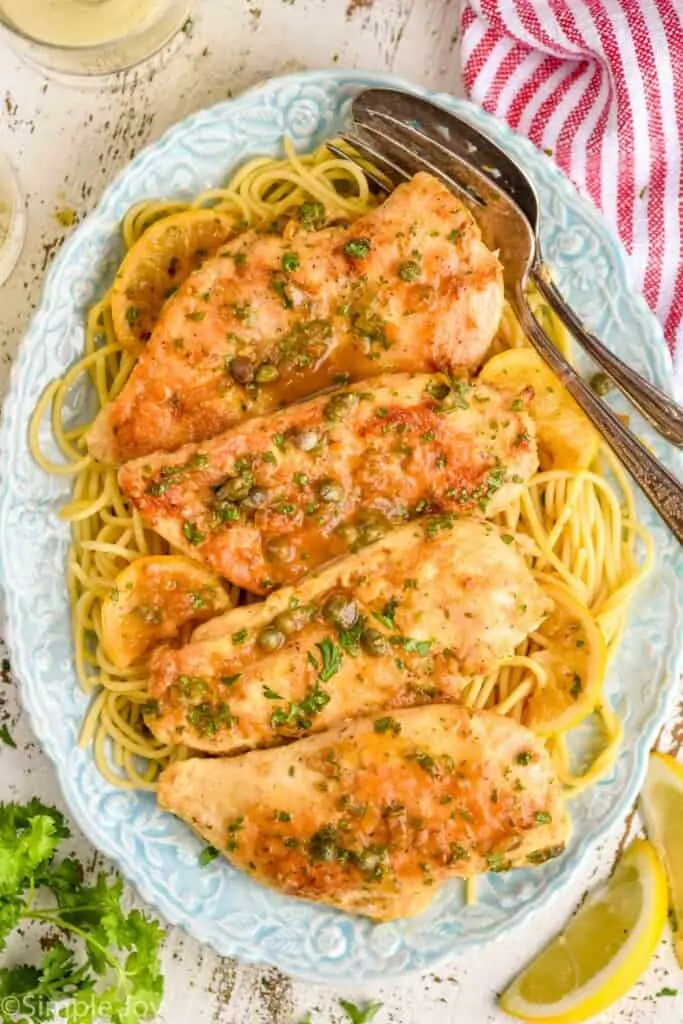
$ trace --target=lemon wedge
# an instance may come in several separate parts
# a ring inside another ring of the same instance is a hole
[[[111,291],[111,311],[116,337],[124,348],[137,354],[149,338],[164,303],[173,292],[206,257],[212,254],[235,233],[235,219],[219,211],[204,209],[184,211],[161,219],[152,224],[129,250],[120,267]]]
[[[126,668],[138,660],[155,644],[175,637],[183,626],[189,623],[203,622],[227,610],[231,601],[219,577],[202,565],[184,556],[146,556],[136,559],[119,573],[111,590],[102,603],[102,643],[106,655],[117,668]]]
[[[654,847],[646,840],[636,839],[627,849],[609,880],[590,894],[560,935],[547,946],[501,997],[501,1006],[508,1013],[521,1020],[549,1024],[580,1024],[607,1008],[627,992],[646,968],[662,935],[667,915],[667,890],[665,873]]]
[[[669,755],[653,752],[650,756],[647,775],[640,799],[640,805],[649,837],[654,844],[663,862],[668,879],[675,954],[679,964],[683,967],[683,766]]]
[[[544,470],[561,469],[578,470],[587,468],[596,456],[600,436],[560,382],[535,351],[530,348],[513,348],[494,356],[482,368],[479,379],[485,383],[519,393],[529,386],[534,390],[528,409],[536,423],[540,462]]]

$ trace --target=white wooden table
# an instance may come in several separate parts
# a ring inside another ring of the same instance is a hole
[[[58,213],[74,209],[81,218],[95,205],[105,184],[148,142],[189,113],[224,98],[265,77],[305,67],[354,67],[390,70],[437,89],[460,93],[457,47],[458,0],[251,0],[200,0],[194,20],[165,56],[106,83],[77,86],[49,78],[20,61],[0,38],[0,141],[17,168],[28,207],[28,236],[20,264],[0,293],[0,401],[19,342],[40,296],[45,270],[65,237]],[[510,1020],[496,1008],[495,995],[563,922],[590,883],[608,873],[618,851],[639,826],[633,813],[560,899],[504,942],[446,965],[433,975],[365,990],[350,988],[340,994],[357,1002],[371,997],[385,1003],[376,1024],[486,1024]],[[337,991],[293,980],[272,969],[260,969],[216,956],[176,929],[170,929],[165,947],[166,997],[161,1018],[171,1024],[296,1024],[310,1010],[315,1024],[342,1022]],[[0,746],[0,800],[25,799],[35,794],[60,806],[61,800],[51,768],[32,736],[21,710],[8,662],[4,662],[0,683],[0,724],[8,724],[18,749]],[[683,1018],[683,976],[675,965],[668,937],[644,978],[616,1008],[600,1017],[601,1024],[678,1024]],[[678,721],[661,737],[661,748],[677,753],[683,743],[683,702]],[[94,851],[81,839],[79,852],[91,864]],[[664,986],[680,990],[676,998],[655,995]],[[0,629],[0,658],[5,656]]]

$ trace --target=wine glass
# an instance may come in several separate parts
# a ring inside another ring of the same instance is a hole
[[[193,0],[0,0],[0,26],[15,51],[47,70],[63,74],[86,76],[111,74],[134,66],[158,51],[187,23]]]
[[[5,282],[18,260],[23,246],[26,230],[26,215],[23,200],[14,171],[8,159],[0,151],[0,286]]]

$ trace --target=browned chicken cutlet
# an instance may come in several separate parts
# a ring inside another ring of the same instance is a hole
[[[394,526],[425,512],[482,512],[491,516],[511,502],[538,466],[534,426],[526,413],[523,397],[478,384],[472,386],[437,375],[388,375],[247,422],[200,445],[187,446],[174,454],[154,454],[123,466],[118,476],[122,488],[152,527],[176,547],[205,562],[236,585],[261,593],[298,579],[333,557],[353,552]]]
[[[160,742],[179,743],[211,753],[230,753],[280,744],[294,737],[331,728],[347,718],[418,704],[462,701],[462,688],[475,677],[490,673],[543,619],[552,607],[511,540],[487,522],[441,516],[393,530],[386,538],[312,575],[294,587],[280,589],[263,602],[234,609],[196,629],[191,642],[180,649],[158,648],[150,658],[150,703],[145,720]]]
[[[89,451],[100,460],[116,463],[212,437],[245,418],[261,415],[340,381],[365,379],[386,372],[445,370],[456,373],[479,365],[497,328],[503,305],[502,269],[497,258],[482,242],[478,227],[465,207],[438,180],[423,172],[398,188],[382,205],[346,228],[335,226],[311,231],[293,219],[281,234],[266,230],[246,233],[194,271],[162,311],[151,338],[120,395],[101,411],[88,436]]]
[[[181,817],[237,867],[279,891],[384,921],[413,915],[428,906],[438,886],[450,878],[539,864],[561,853],[571,830],[560,787],[542,740],[513,720],[487,711],[473,712],[450,705],[434,705],[356,721],[330,732],[277,749],[229,759],[192,759],[171,764],[161,775],[158,792],[159,805]]]

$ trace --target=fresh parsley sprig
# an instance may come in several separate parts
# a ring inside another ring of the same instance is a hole
[[[158,924],[135,909],[127,913],[121,907],[123,881],[100,874],[92,885],[84,884],[81,864],[73,858],[54,859],[59,846],[70,834],[59,811],[34,799],[25,804],[0,804],[0,952],[5,948],[7,938],[16,927],[29,921],[38,922],[50,928],[44,944],[46,951],[39,965],[0,966],[0,1020],[5,1024],[28,1019],[38,1022],[52,1020],[56,1004],[61,1005],[60,1016],[69,1024],[94,1024],[95,1020],[112,1024],[134,1024],[155,1018],[164,993],[158,953],[163,933]]]

